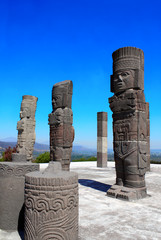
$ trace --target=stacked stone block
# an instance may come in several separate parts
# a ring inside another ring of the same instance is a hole
[[[116,185],[112,186],[110,190],[108,190],[107,195],[128,200],[132,200],[145,197],[146,196],[145,175],[147,168],[147,154],[148,148],[147,125],[147,108],[144,93],[144,55],[142,50],[134,47],[127,47],[116,50],[113,54],[113,74],[111,77],[111,91],[115,95],[109,99],[110,107],[113,113],[113,136],[114,142],[113,142],[116,171]]]
[[[74,138],[74,129],[72,125],[73,121],[73,113],[71,108],[72,100],[73,83],[69,80],[68,80],[60,82],[54,85],[52,91],[52,104],[53,110],[51,114],[49,114],[50,136],[50,160],[52,161],[56,161],[61,162],[62,166],[62,169],[68,171],[70,167],[71,155],[72,149],[72,145]]]
[[[107,167],[107,112],[98,112],[97,115],[97,167]]]
[[[44,240],[51,239],[78,240],[78,177],[76,173],[72,173],[67,171],[61,171],[61,163],[57,162],[50,162],[48,169],[43,172],[36,172],[27,174],[25,180],[25,240]]]

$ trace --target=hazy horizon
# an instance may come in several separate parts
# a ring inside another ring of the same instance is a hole
[[[97,150],[97,146],[93,147],[87,146],[83,144],[81,145],[82,144],[78,144],[74,143],[73,146],[77,147],[78,146],[93,150],[97,151],[95,150]],[[0,141],[5,142],[17,142],[17,139],[13,137],[9,137],[9,138],[0,139]],[[41,142],[35,141],[35,143],[48,145],[48,147],[50,143],[48,142]],[[156,150],[157,150],[161,151],[161,147],[160,149],[158,148],[150,148],[151,151]],[[110,148],[109,146],[108,149],[109,151],[113,150],[113,147]]]

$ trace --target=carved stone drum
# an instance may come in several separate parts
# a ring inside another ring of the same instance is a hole
[[[49,239],[66,240],[78,240],[78,177],[76,173],[65,171],[61,171],[61,169],[56,167],[55,171],[36,172],[27,174],[25,180],[25,240],[45,240]],[[57,164],[61,166],[59,162],[50,162],[50,165],[57,165]]]

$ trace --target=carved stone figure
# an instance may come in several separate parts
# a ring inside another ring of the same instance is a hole
[[[0,224],[0,229],[7,230],[15,230],[19,229],[23,230],[24,218],[24,186],[25,174],[30,172],[39,170],[39,165],[30,162],[25,160],[32,160],[32,156],[33,148],[35,140],[35,114],[37,98],[26,94],[23,98],[21,105],[20,118],[22,119],[17,123],[18,135],[18,141],[17,145],[18,145],[17,153],[12,153],[12,162],[4,162],[0,163]]]
[[[25,181],[25,240],[41,239],[42,240],[51,239],[78,240],[78,177],[76,173],[61,170],[61,163],[57,162],[51,161],[48,168],[43,172],[35,172],[26,174]]]
[[[107,112],[97,112],[97,167],[107,167]]]
[[[35,116],[36,106],[38,98],[33,96],[28,95],[24,95],[22,100],[21,107],[20,116],[21,120],[17,122],[18,138],[17,145],[18,145],[17,149],[17,153],[19,153],[13,155],[13,161],[17,161],[15,160],[20,157],[18,154],[20,154],[23,156],[26,155],[26,159],[27,161],[31,161],[32,160],[32,156],[35,140]]]
[[[126,47],[116,50],[113,54],[113,74],[111,77],[111,91],[115,95],[109,99],[110,107],[113,113],[113,136],[114,142],[113,142],[116,171],[116,184],[109,189],[107,193],[110,196],[131,200],[141,198],[146,196],[145,175],[147,168],[147,152],[148,148],[147,129],[147,110],[144,93],[144,55],[142,50],[134,47]]]
[[[68,80],[57,83],[53,86],[52,93],[52,104],[53,110],[51,114],[49,114],[50,136],[50,157],[51,161],[57,161],[61,162],[63,171],[64,170],[69,170],[70,164],[71,159],[72,145],[74,138],[74,129],[72,125],[73,121],[73,113],[71,108],[72,98],[73,85],[72,81]]]

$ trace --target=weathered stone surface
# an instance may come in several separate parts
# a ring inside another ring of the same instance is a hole
[[[27,160],[27,155],[25,154],[16,153],[12,153],[12,162],[26,162]]]
[[[73,85],[72,81],[68,80],[67,80],[57,83],[53,86],[52,93],[52,103],[53,109],[61,108],[68,107],[66,108],[71,108],[72,100],[73,89]]]
[[[108,156],[106,151],[106,153],[101,152],[97,152],[97,167],[99,167],[106,168],[107,166],[107,160]]]
[[[146,102],[146,116],[147,120],[146,118],[147,122],[147,145],[148,143],[147,152],[147,171],[150,171],[150,117],[149,108],[149,104],[150,103]]]
[[[22,100],[21,107],[20,116],[21,120],[17,122],[18,137],[17,146],[17,153],[24,155],[26,155],[27,159],[27,161],[31,161],[32,160],[32,156],[35,140],[35,116],[36,106],[38,98],[33,96],[28,95],[24,95]],[[20,157],[18,155],[14,155],[14,161],[18,161],[20,160]],[[22,162],[22,157],[21,160]]]
[[[113,60],[113,74],[111,77],[111,92],[117,93],[128,89],[137,89],[144,90],[144,54],[142,50],[134,47],[125,47],[117,50],[112,54]],[[125,77],[123,82],[120,82],[120,76]]]
[[[49,167],[43,172],[36,172],[27,174],[25,180],[25,240],[40,240],[52,239],[77,240],[78,238],[78,178],[77,174],[65,171],[61,171],[61,164],[57,162],[50,162]]]
[[[132,201],[143,198],[147,196],[146,187],[140,188],[129,188],[121,186],[115,185],[113,185],[107,192],[107,194],[108,196],[123,200]]]
[[[7,230],[12,230],[23,229],[24,218],[24,206],[23,208],[24,200],[24,190],[25,174],[34,171],[38,171],[39,169],[39,165],[37,164],[33,164],[28,162],[24,163],[20,162],[21,163],[5,162],[1,162],[0,165],[0,229]]]
[[[56,161],[61,162],[63,171],[64,170],[69,170],[71,158],[72,144],[74,140],[74,129],[72,125],[73,123],[73,113],[71,107],[73,86],[72,81],[68,80],[61,82],[54,85],[52,91],[52,102],[53,110],[51,114],[49,114],[50,136],[50,160],[52,161]]]
[[[107,112],[97,112],[97,167],[107,167]]]
[[[147,167],[148,139],[148,122],[147,103],[145,102],[144,89],[144,55],[142,50],[134,47],[127,47],[116,50],[113,54],[113,74],[111,77],[111,91],[114,92],[114,96],[109,99],[110,107],[113,113],[113,128],[114,140],[113,144],[114,148],[114,154],[116,170],[116,184],[107,192],[108,196],[112,195],[117,198],[121,198],[127,200],[138,199],[146,196],[145,178],[145,174]]]

